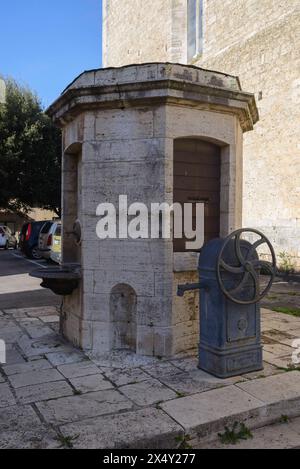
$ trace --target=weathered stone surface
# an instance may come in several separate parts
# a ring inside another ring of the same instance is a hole
[[[9,376],[18,374],[22,373],[26,373],[44,370],[47,369],[52,368],[51,364],[46,360],[39,360],[32,362],[28,363],[24,363],[4,366],[3,369],[6,375]]]
[[[107,370],[103,369],[105,376],[118,387],[121,386],[138,383],[144,381],[149,380],[149,375],[140,369],[136,369],[122,370]]]
[[[161,376],[168,375],[176,374],[180,373],[182,370],[172,364],[173,363],[167,362],[161,362],[153,365],[145,366],[143,367],[144,371],[145,371],[155,378],[159,380]]]
[[[75,378],[87,376],[92,375],[100,374],[100,370],[97,366],[90,362],[91,361],[86,360],[81,362],[59,366],[58,369],[62,375],[66,377],[67,378]]]
[[[14,397],[8,385],[6,384],[0,384],[0,408],[3,408],[15,405],[16,402]]]
[[[290,347],[282,344],[274,343],[276,344],[265,344],[264,347],[263,346],[265,352],[271,353],[276,356],[279,357],[288,356],[288,355],[292,356],[294,350]]]
[[[5,325],[1,325],[1,339],[5,341],[7,343],[13,343],[23,336],[23,331],[18,326],[11,322],[12,323],[6,323]]]
[[[68,397],[46,402],[38,403],[37,406],[45,419],[48,423],[57,424],[61,424],[78,421],[84,419],[108,414],[112,414],[120,411],[132,408],[133,404],[125,397],[115,390],[108,390],[86,394],[79,396]]]
[[[6,355],[6,365],[10,365],[17,364],[25,363],[25,359],[22,356],[17,350],[11,349],[12,350],[7,350]]]
[[[112,416],[86,420],[76,424],[71,424],[61,427],[61,431],[64,435],[73,436],[80,436],[74,441],[75,448],[105,449],[109,448],[114,449],[151,449],[155,448],[159,449],[174,448],[178,447],[178,437],[183,436],[183,431],[181,427],[161,411],[154,409],[145,409],[135,412],[130,412]]]
[[[92,358],[92,361],[98,366],[104,369],[109,368],[122,370],[126,370],[140,367],[157,363],[157,359],[153,357],[140,356],[135,353],[131,351],[121,350],[123,351],[114,351],[107,353],[99,355],[96,359]]]
[[[38,339],[47,336],[51,335],[53,332],[49,327],[45,327],[45,326],[42,321],[38,320],[34,321],[22,321],[22,327],[24,327],[28,334],[32,339]]]
[[[11,384],[14,388],[21,388],[27,386],[46,383],[63,380],[63,377],[57,370],[53,369],[45,369],[43,370],[21,373],[9,376],[9,380]]]
[[[222,382],[222,380],[212,379],[203,379],[203,376],[202,376],[196,372],[184,372],[180,371],[176,374],[164,374],[158,379],[164,384],[178,393],[185,395],[194,394],[226,386],[226,383]],[[227,383],[228,386],[231,383]]]
[[[47,359],[53,366],[57,366],[76,363],[86,360],[85,356],[82,352],[74,350],[72,351],[52,353],[46,354]]]
[[[5,409],[0,409],[0,449],[35,449],[58,448],[59,446],[56,433],[42,425],[38,417],[34,411],[30,406],[15,406]]]
[[[300,423],[299,418],[285,423],[280,423],[268,426],[267,427],[258,429],[252,432],[254,438],[244,441],[240,441],[235,445],[223,445],[219,440],[211,443],[198,441],[197,440],[190,442],[194,449],[238,449],[242,450],[251,449],[296,449],[300,449]]]
[[[26,356],[30,358],[33,357],[50,353],[65,352],[73,350],[71,346],[67,345],[62,338],[53,332],[50,336],[46,336],[39,339],[30,339],[26,336],[24,336],[18,341],[18,345]]]
[[[57,313],[56,315],[42,316],[40,317],[42,318],[40,318],[42,322],[47,323],[55,323],[59,322],[59,316]]]
[[[261,371],[256,372],[243,375],[243,378],[249,379],[250,380],[257,379],[274,375],[278,375],[279,374],[284,373],[284,370],[281,370],[274,366],[268,363],[264,363],[264,369]]]
[[[211,424],[216,421],[220,422],[230,416],[235,415],[237,419],[240,415],[249,413],[252,411],[256,411],[263,406],[263,402],[242,391],[234,386],[230,386],[225,388],[210,391],[203,393],[181,398],[162,404],[162,409],[166,412],[188,431],[195,431],[199,428]]]
[[[277,376],[273,376],[248,382],[237,384],[238,387],[256,398],[261,400],[266,403],[270,404],[281,401],[293,400],[294,399],[299,398],[300,384],[300,374],[297,370],[289,373],[284,373]]]
[[[58,381],[56,382],[49,382],[35,385],[31,385],[17,389],[16,388],[16,393],[18,401],[22,404],[26,404],[50,400],[73,395],[73,390],[69,384],[65,381]]]
[[[57,308],[54,306],[42,306],[44,307],[39,307],[27,308],[15,310],[13,311],[17,311],[20,314],[24,313],[28,316],[30,317],[37,318],[44,316],[55,315],[58,313]],[[6,312],[8,313],[12,310],[10,310]]]
[[[121,392],[138,405],[145,406],[153,404],[170,399],[176,398],[176,393],[159,382],[158,380],[151,379],[149,380],[138,383],[124,386],[121,388]]]
[[[113,389],[112,383],[106,380],[102,375],[98,374],[96,375],[92,375],[86,376],[70,379],[71,384],[73,385],[76,390],[82,393],[86,393],[105,390],[109,389]]]

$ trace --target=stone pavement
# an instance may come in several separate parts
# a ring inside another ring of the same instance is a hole
[[[251,428],[257,428],[280,420],[283,415],[291,418],[300,416],[300,372],[291,368],[293,348],[292,341],[300,337],[300,319],[264,310],[262,323],[265,352],[265,371],[225,380],[220,380],[198,369],[196,354],[192,352],[168,361],[136,356],[129,352],[116,352],[93,360],[64,341],[58,334],[58,313],[56,307],[44,307],[0,311],[0,338],[7,342],[7,364],[0,368],[0,448],[55,448],[72,446],[76,448],[167,448],[209,446],[224,427],[235,422],[244,422]]]

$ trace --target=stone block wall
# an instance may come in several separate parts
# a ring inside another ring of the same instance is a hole
[[[293,256],[296,264],[300,267],[300,180],[299,161],[300,151],[298,133],[300,117],[300,7],[299,0],[280,2],[276,0],[203,0],[203,53],[192,61],[195,65],[239,76],[243,88],[256,93],[261,120],[254,131],[245,136],[243,198],[243,225],[260,229],[269,236],[278,252],[285,251]],[[187,63],[187,0],[122,0],[122,9],[118,0],[104,0],[105,13],[104,26],[105,47],[104,66],[115,66],[135,62],[164,61]],[[135,48],[140,51],[134,53]]]

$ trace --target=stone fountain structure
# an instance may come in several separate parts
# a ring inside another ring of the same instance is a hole
[[[205,176],[212,153],[219,174],[218,185],[214,187],[214,205],[209,205],[210,197],[199,196],[206,200],[205,223],[213,227],[206,234],[206,241],[213,236],[224,236],[242,225],[243,149],[243,132],[251,131],[258,118],[254,95],[242,91],[238,78],[220,73],[189,66],[165,63],[153,63],[89,71],[84,73],[73,81],[47,112],[63,132],[63,238],[60,294],[68,284],[63,303],[61,323],[63,334],[69,341],[96,356],[114,350],[130,350],[139,355],[162,357],[172,356],[195,347],[199,339],[199,313],[197,293],[191,291],[183,300],[177,297],[177,284],[197,280],[198,253],[175,249],[173,239],[111,239],[101,240],[97,237],[96,228],[99,218],[96,214],[99,203],[112,203],[118,206],[119,195],[127,194],[129,204],[136,202],[166,202],[172,204],[175,199],[175,160],[179,154],[178,169],[185,160],[185,151],[203,160],[203,190],[210,192],[210,178]],[[183,188],[177,186],[176,195]],[[210,216],[214,209],[214,223]],[[73,282],[70,288],[69,272]]]

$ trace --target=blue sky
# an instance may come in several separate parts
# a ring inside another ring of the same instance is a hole
[[[11,76],[23,85],[27,85],[36,92],[41,99],[43,105],[48,106],[73,79],[84,70],[101,67],[101,0],[0,0],[0,75]]]

